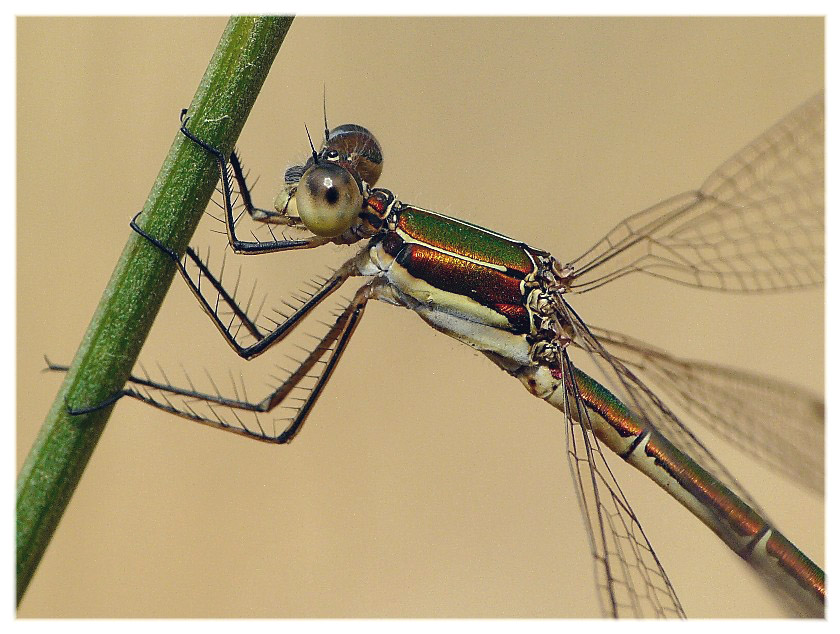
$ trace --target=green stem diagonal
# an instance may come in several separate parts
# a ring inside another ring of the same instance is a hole
[[[16,530],[17,546],[17,602],[21,600],[102,433],[112,406],[74,417],[68,413],[67,406],[78,408],[104,402],[123,388],[175,273],[174,262],[132,231],[62,385],[18,477]],[[190,130],[222,151],[231,152],[292,21],[291,17],[231,17],[191,103]],[[179,253],[183,253],[213,192],[219,173],[213,157],[177,133],[140,216],[140,226]]]

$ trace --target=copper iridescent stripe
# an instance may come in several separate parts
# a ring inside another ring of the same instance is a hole
[[[645,453],[655,459],[657,464],[662,468],[687,491],[704,505],[714,510],[716,515],[725,519],[734,531],[742,537],[751,538],[766,528],[767,524],[755,511],[682,452],[656,431],[645,445]]]
[[[406,269],[409,274],[441,290],[470,298],[483,305],[494,310],[508,318],[514,332],[530,332],[530,317],[524,305],[519,280],[509,274],[417,244],[406,244],[401,250],[396,259],[396,263]]]
[[[654,458],[657,464],[695,498],[715,511],[716,515],[725,519],[739,536],[752,538],[766,527],[766,522],[744,502],[656,431],[653,431],[644,448],[646,454]],[[608,390],[586,374],[576,369],[576,382],[586,405],[603,417],[617,433],[623,437],[638,436],[648,429],[631,411]]]

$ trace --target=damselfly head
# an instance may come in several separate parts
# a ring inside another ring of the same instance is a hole
[[[359,178],[372,187],[376,182],[381,174],[383,165],[383,158],[381,146],[372,133],[364,127],[354,124],[344,124],[333,129],[327,136],[321,156],[330,157],[343,167],[358,174]]]
[[[336,162],[319,162],[306,170],[297,186],[294,200],[297,213],[304,224],[316,236],[335,237],[345,232],[357,219],[362,209],[363,200],[361,186],[354,174]]]
[[[354,124],[343,124],[326,133],[324,145],[319,152],[315,152],[304,165],[288,167],[285,176],[285,185],[274,201],[275,208],[291,225],[301,221],[313,234],[328,237],[334,237],[340,235],[354,224],[362,209],[364,196],[381,175],[383,159],[380,145],[369,130]]]
[[[345,124],[326,132],[323,146],[318,153],[314,151],[304,165],[294,165],[286,170],[284,187],[275,198],[274,206],[278,214],[264,221],[295,226],[302,224],[314,234],[327,237],[337,237],[351,227],[361,212],[365,196],[381,175],[383,160],[381,146],[371,132],[361,126],[353,124]]]

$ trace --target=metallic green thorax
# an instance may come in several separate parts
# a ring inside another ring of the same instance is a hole
[[[524,274],[531,273],[534,269],[534,262],[530,254],[535,250],[520,242],[463,221],[413,207],[407,206],[401,210],[397,228],[402,233],[410,240],[416,240],[451,253]]]
[[[388,279],[406,297],[411,297],[422,305],[428,321],[449,334],[464,330],[466,323],[444,325],[430,312],[438,311],[473,324],[470,328],[475,329],[477,324],[499,328],[519,334],[530,334],[533,329],[532,315],[528,306],[528,297],[536,282],[544,253],[501,235],[462,221],[405,204],[396,210],[393,226],[375,246],[384,252],[375,258],[380,263],[389,258]],[[412,309],[417,310],[418,304],[408,302]],[[473,341],[470,345],[481,348]]]

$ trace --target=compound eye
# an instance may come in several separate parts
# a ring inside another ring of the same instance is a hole
[[[324,163],[310,167],[303,175],[297,187],[296,197],[297,211],[302,221],[311,232],[319,236],[332,237],[340,235],[350,227],[361,212],[363,200],[357,182],[347,170],[334,163]]]

